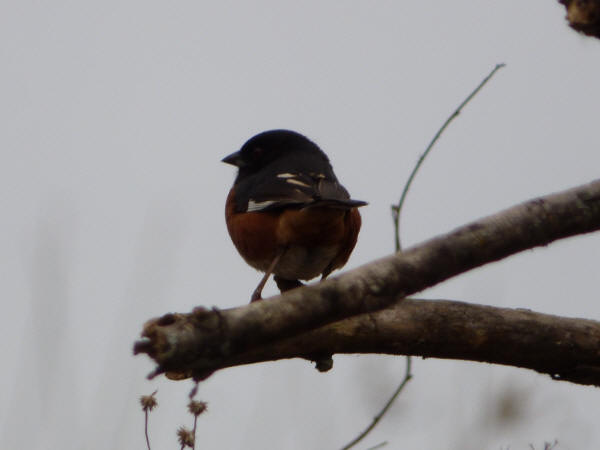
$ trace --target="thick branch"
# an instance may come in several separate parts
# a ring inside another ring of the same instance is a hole
[[[583,319],[564,318],[520,309],[510,309],[443,300],[424,300],[406,299],[378,312],[364,314],[340,321],[292,338],[277,341],[233,357],[223,362],[224,367],[324,353],[379,353],[468,360],[500,364],[531,369],[555,378],[581,384],[591,384],[600,386],[600,322]]]
[[[149,354],[159,364],[156,373],[168,371],[190,374],[200,379],[225,366],[226,362],[268,343],[295,336],[345,318],[386,308],[401,298],[419,291],[478,266],[500,259],[523,250],[547,244],[561,238],[594,231],[600,228],[600,180],[584,186],[530,201],[485,218],[414,247],[403,253],[392,255],[316,285],[293,290],[281,296],[242,307],[221,311],[198,308],[189,314],[171,314],[152,320],[145,325],[143,333],[145,339],[136,343],[134,351]],[[386,350],[371,349],[380,353]],[[332,354],[336,349],[328,349]]]

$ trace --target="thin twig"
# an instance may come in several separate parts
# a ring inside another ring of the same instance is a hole
[[[408,382],[412,378],[411,369],[411,358],[407,356],[406,361],[405,374],[402,381],[394,393],[389,399],[385,405],[382,409],[373,419],[370,425],[358,436],[352,441],[341,450],[347,450],[351,448],[363,439],[377,424],[385,414],[400,393]]]
[[[388,444],[388,442],[386,441],[384,441],[366,450],[377,450],[382,448]]]
[[[496,65],[494,68],[452,113],[437,132],[417,162],[404,186],[400,199],[397,205],[392,205],[392,214],[394,226],[395,246],[395,252],[401,251],[400,228],[400,218],[402,209],[409,189],[419,169],[435,144],[453,119],[457,117],[466,105],[483,87],[494,75],[500,69],[506,65],[502,63]],[[348,450],[365,437],[377,424],[394,402],[412,377],[411,369],[412,365],[411,356],[406,356],[406,368],[404,377],[395,391],[383,408],[374,418],[370,425],[356,438],[344,447],[343,450]]]
[[[416,164],[405,185],[398,204],[392,206],[392,212],[396,239],[395,243],[396,251],[401,251],[401,246],[399,237],[400,221],[400,213],[409,189],[416,174],[424,160],[442,134],[451,122],[459,115],[461,111],[494,75],[497,71],[505,66],[504,62],[495,66],[494,68],[470,94],[466,98],[458,107],[447,119],[440,129],[437,132]]]

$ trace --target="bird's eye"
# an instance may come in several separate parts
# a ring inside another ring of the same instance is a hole
[[[263,148],[259,147],[254,147],[253,152],[252,150],[252,155],[255,160],[258,159],[260,159],[264,153],[264,152]]]

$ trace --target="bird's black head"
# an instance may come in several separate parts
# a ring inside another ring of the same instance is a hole
[[[291,160],[298,158],[315,157],[322,159],[328,166],[328,159],[318,146],[302,135],[296,132],[288,130],[269,130],[261,133],[253,137],[246,142],[239,151],[225,157],[222,161],[238,167],[239,171],[238,177],[252,174],[285,157]]]

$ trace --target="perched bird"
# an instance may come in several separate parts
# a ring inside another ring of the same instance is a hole
[[[272,130],[258,134],[246,142],[240,150],[226,157],[221,161],[238,167],[237,176],[227,198],[225,212],[227,227],[234,245],[247,263],[265,274],[252,295],[251,301],[260,300],[263,287],[272,273],[281,292],[303,285],[299,280],[309,280],[319,275],[324,279],[335,269],[342,267],[347,261],[356,243],[361,224],[361,217],[357,208],[368,203],[351,199],[346,189],[338,182],[328,158],[319,147],[301,134],[287,130]]]

